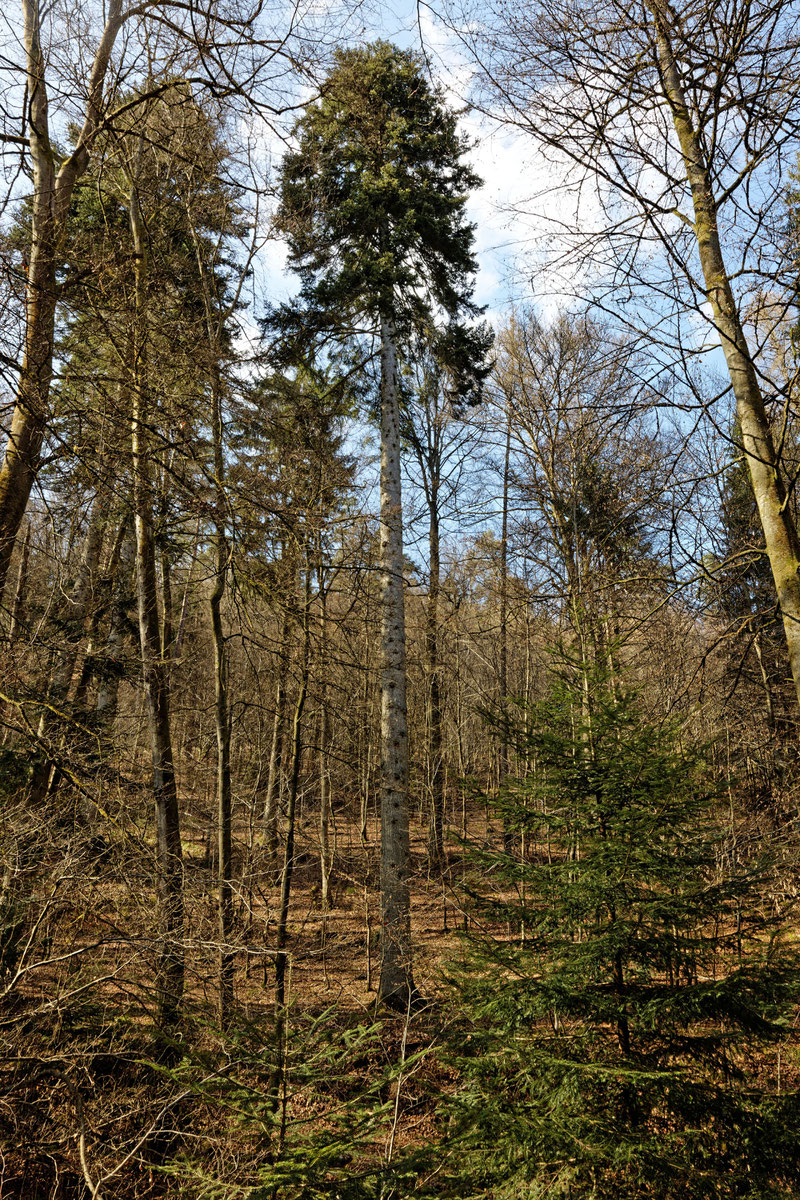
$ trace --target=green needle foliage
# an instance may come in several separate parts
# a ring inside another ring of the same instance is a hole
[[[283,333],[283,353],[290,360],[303,356],[310,342],[330,335],[343,342],[374,332],[379,316],[391,321],[401,341],[424,328],[466,392],[474,386],[475,375],[485,374],[485,356],[490,339],[486,330],[460,324],[458,318],[479,313],[472,300],[474,270],[473,227],[464,217],[468,194],[481,181],[463,160],[467,145],[457,132],[457,118],[427,81],[418,58],[382,40],[370,45],[340,51],[318,101],[310,105],[295,127],[299,147],[283,159],[278,224],[288,239],[290,264],[302,280],[300,299],[272,316],[271,323]]]
[[[391,1140],[394,1114],[392,1091],[427,1051],[394,1056],[381,1026],[352,1024],[330,1009],[290,1027],[282,1051],[277,1050],[259,1021],[226,1030],[222,1064],[217,1047],[191,1049],[176,1068],[157,1068],[193,1108],[192,1132],[161,1172],[178,1182],[177,1195],[205,1200],[379,1200],[412,1193],[416,1164],[413,1152],[391,1161],[385,1150]],[[277,1052],[283,1053],[280,1094],[274,1091]]]
[[[483,934],[469,940],[465,962],[453,981],[470,1022],[453,1053],[463,1081],[453,1101],[450,1143],[460,1155],[447,1194],[468,1197],[762,1198],[795,1195],[800,1179],[800,1098],[787,1059],[799,979],[797,959],[786,944],[784,919],[762,909],[757,899],[766,866],[729,867],[715,797],[698,754],[682,748],[680,727],[647,720],[636,698],[595,677],[588,688],[561,683],[544,703],[522,710],[518,725],[506,718],[502,732],[533,765],[529,776],[507,785],[500,802],[505,822],[519,834],[522,852],[478,854],[481,883],[473,896]],[[775,1075],[776,1055],[783,1048],[784,1090]]]

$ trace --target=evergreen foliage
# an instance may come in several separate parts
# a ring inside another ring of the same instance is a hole
[[[225,1032],[226,1064],[220,1069],[217,1053],[198,1051],[187,1054],[176,1068],[159,1070],[195,1100],[199,1128],[209,1125],[207,1136],[193,1139],[164,1171],[180,1181],[181,1193],[216,1200],[374,1200],[411,1193],[418,1155],[406,1152],[393,1162],[384,1148],[391,1135],[394,1116],[392,1093],[403,1073],[409,1071],[426,1052],[396,1056],[386,1040],[386,1031],[377,1025],[346,1022],[333,1010],[291,1024],[281,1053],[258,1022],[244,1022]],[[229,1146],[250,1146],[246,1165],[232,1163]],[[276,1098],[273,1086],[278,1055],[282,1058],[282,1086]]]
[[[735,422],[732,430],[733,446],[730,463],[726,467],[722,480],[721,528],[724,539],[723,550],[724,560],[721,564],[712,563],[719,593],[718,604],[725,616],[742,621],[750,621],[756,628],[773,621],[776,608],[774,586],[767,557],[763,547],[763,534],[759,525],[755,497],[743,458],[737,449],[741,441],[741,431]]]
[[[281,223],[289,236],[292,265],[301,272],[305,298],[316,301],[316,306],[335,308],[344,300],[348,309],[392,311],[401,296],[407,311],[423,311],[422,286],[450,312],[467,302],[468,281],[475,268],[472,246],[472,227],[463,220],[466,195],[480,181],[462,161],[465,145],[456,133],[456,119],[427,84],[415,57],[383,41],[368,47],[341,51],[319,102],[309,108],[298,124],[299,149],[283,161]]]
[[[783,921],[757,902],[764,866],[727,870],[723,835],[700,755],[682,747],[680,727],[648,721],[635,697],[596,676],[587,691],[566,682],[501,730],[533,764],[528,777],[508,782],[500,801],[504,821],[523,837],[523,856],[487,851],[476,856],[485,884],[473,894],[484,933],[470,939],[464,969],[452,980],[470,1021],[454,1054],[464,1082],[453,1102],[454,1144],[461,1156],[448,1195],[503,1197],[775,1197],[793,1195],[800,1180],[800,1092],[783,1090],[769,1070],[777,1044],[789,1036],[799,980],[797,958],[785,942]],[[503,922],[510,935],[491,935]]]
[[[479,312],[472,300],[474,270],[473,227],[464,219],[468,192],[481,182],[463,160],[467,145],[457,132],[457,116],[444,105],[440,93],[429,85],[415,56],[381,40],[372,45],[340,51],[319,100],[310,106],[296,126],[298,149],[284,158],[278,223],[288,240],[290,264],[302,280],[300,301],[273,315],[272,322],[282,333],[284,354],[290,359],[304,356],[310,343],[332,335],[344,344],[374,331],[379,318],[390,319],[401,342],[423,329],[445,363],[459,394],[468,395],[486,372],[487,331],[460,324],[459,316],[473,317]]]

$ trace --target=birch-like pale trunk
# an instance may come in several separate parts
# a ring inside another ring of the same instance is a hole
[[[136,550],[135,557],[139,628],[144,684],[148,708],[156,824],[159,939],[156,966],[157,1022],[162,1029],[173,1030],[179,1021],[184,984],[184,943],[183,868],[176,781],[170,727],[169,696],[166,668],[161,649],[155,546],[153,532],[154,492],[147,434],[150,418],[146,377],[147,339],[147,242],[134,176],[130,195],[129,212],[134,251],[135,293],[135,317],[130,360],[132,375],[131,402],[131,452]]]
[[[691,192],[695,221],[694,226],[707,297],[722,344],[735,399],[743,446],[782,615],[793,679],[800,702],[800,547],[761,390],[732,289],[719,236],[713,178],[687,102],[673,47],[673,31],[677,22],[671,6],[663,0],[647,0],[656,26],[658,57],[664,91],[670,107]]]
[[[136,540],[133,522],[128,521],[120,549],[119,560],[114,577],[112,588],[110,619],[101,678],[98,688],[96,704],[96,712],[99,723],[108,731],[116,718],[123,657],[128,621],[128,611],[131,606],[132,592],[132,580],[134,565]]]
[[[406,652],[403,574],[403,540],[399,413],[394,323],[383,315],[381,319],[381,442],[380,511],[381,651],[381,968],[378,1001],[405,1011],[414,992],[411,949],[409,877],[410,861],[408,795],[408,752],[406,687]]]
[[[123,21],[122,0],[109,0],[104,29],[91,67],[84,120],[72,154],[56,169],[58,152],[51,144],[49,133],[49,110],[45,58],[41,42],[41,0],[23,0],[23,34],[26,62],[27,131],[32,173],[31,239],[26,282],[24,347],[11,425],[0,473],[0,596],[1,600],[16,539],[36,476],[49,411],[53,364],[56,299],[56,269],[75,185],[88,166],[90,146],[102,119],[104,85],[114,43]]]
[[[11,609],[11,616],[8,637],[10,642],[14,641],[20,632],[25,622],[25,604],[30,552],[31,532],[31,525],[29,521],[27,528],[17,572],[17,577]]]

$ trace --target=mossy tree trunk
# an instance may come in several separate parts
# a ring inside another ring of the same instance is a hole
[[[42,44],[42,13],[39,0],[23,0],[23,37],[26,62],[27,132],[32,174],[31,239],[26,278],[24,348],[9,435],[0,472],[0,600],[3,592],[17,534],[25,513],[39,465],[39,460],[50,408],[50,388],[52,380],[57,290],[56,272],[75,186],[89,165],[89,149],[101,123],[104,86],[114,44],[124,18],[121,0],[110,0],[106,12],[105,26],[96,50],[88,82],[85,114],[72,154],[57,167],[57,151],[50,141],[46,59]]]
[[[725,263],[718,227],[714,182],[703,148],[702,140],[690,113],[673,44],[677,20],[671,6],[663,0],[647,0],[656,25],[658,58],[663,86],[677,134],[693,204],[695,233],[705,286],[705,292],[721,342],[735,399],[745,458],[754,493],[781,612],[795,688],[800,702],[800,546],[762,393]]]

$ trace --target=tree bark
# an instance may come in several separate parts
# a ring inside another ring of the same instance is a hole
[[[230,716],[228,694],[228,665],[221,610],[226,584],[229,553],[225,527],[225,465],[224,461],[221,392],[218,364],[212,364],[212,428],[215,487],[215,581],[210,600],[214,656],[215,708],[215,728],[217,747],[218,868],[219,1018],[221,1027],[226,1028],[230,1021],[234,998],[234,958],[231,947],[233,924],[232,831],[231,756]]]
[[[89,624],[84,659],[73,697],[73,706],[78,713],[85,711],[90,687],[97,674],[98,664],[97,643],[101,622],[105,612],[105,604],[95,601]],[[129,515],[126,511],[119,524],[111,546],[107,565],[102,570],[103,597],[110,590],[113,594],[120,565],[123,548],[128,538],[129,531],[132,527]]]
[[[212,408],[211,416],[213,449],[215,526],[215,581],[210,600],[214,654],[215,703],[215,725],[217,748],[218,923],[219,949],[219,1018],[222,1029],[229,1025],[234,996],[234,959],[231,947],[233,922],[231,742],[228,664],[221,609],[226,587],[230,553],[226,530],[227,512],[221,370],[223,328],[234,306],[221,306],[216,292],[213,265],[209,263],[196,227],[191,201],[187,198],[186,211],[194,247],[204,307]],[[167,563],[164,558],[162,568],[166,582]],[[165,646],[167,641],[167,615],[165,610]],[[173,640],[170,622],[169,643]]]
[[[264,831],[268,870],[272,871],[276,864],[278,837],[278,818],[282,796],[281,780],[282,776],[285,715],[289,657],[289,610],[285,606],[282,619],[275,707],[266,792],[264,807]]]
[[[671,39],[676,20],[670,5],[663,0],[647,0],[656,25],[658,58],[665,94],[670,107],[692,196],[696,236],[706,293],[725,356],[742,433],[742,441],[782,615],[793,680],[800,703],[800,543],[792,517],[761,389],[745,336],[722,251],[712,177],[688,106]]]
[[[498,679],[501,710],[505,712],[508,698],[508,639],[507,634],[508,612],[508,533],[509,479],[511,440],[511,406],[509,401],[507,409],[506,436],[504,457],[500,557],[500,607],[499,620],[500,626],[499,671]],[[509,772],[510,766],[508,740],[503,736],[499,748],[499,785],[502,789]],[[504,848],[507,854],[513,850],[513,835],[504,822]]]
[[[133,523],[128,519],[120,551],[119,560],[112,585],[111,610],[101,681],[98,688],[96,707],[97,716],[102,726],[108,731],[116,718],[123,652],[128,622],[128,613],[132,600],[132,579],[135,555],[136,539]]]
[[[149,417],[145,374],[147,345],[146,240],[135,178],[131,188],[129,210],[135,262],[135,316],[130,359],[132,382],[131,438],[138,614],[144,684],[148,707],[156,821],[159,936],[156,969],[157,1022],[168,1033],[179,1021],[184,984],[183,905],[183,869],[177,792],[170,727],[169,696],[165,664],[161,652],[155,546],[153,532],[154,494],[147,439]]]
[[[294,862],[296,811],[303,748],[302,735],[302,720],[308,691],[310,643],[310,563],[307,562],[303,619],[303,634],[299,688],[295,704],[292,726],[290,775],[287,802],[287,826],[280,886],[280,896],[276,943],[274,1008],[276,1025],[276,1065],[272,1075],[270,1102],[273,1111],[277,1108],[286,1075],[286,1051],[288,1020],[286,987],[288,970],[288,920]],[[285,1118],[285,1105],[281,1137]]]
[[[288,914],[294,863],[294,846],[297,802],[303,746],[302,741],[302,719],[308,691],[310,636],[310,569],[307,563],[303,617],[303,635],[301,668],[298,694],[295,704],[292,726],[291,763],[287,803],[287,828],[282,875],[276,946],[275,1010],[280,1030],[285,1031],[286,982],[287,966]]]
[[[8,635],[9,641],[13,642],[19,633],[25,621],[25,597],[30,553],[31,525],[28,523],[18,569],[17,578],[11,610],[11,616]]]
[[[380,523],[381,627],[381,965],[378,999],[385,1004],[405,1011],[414,992],[411,949],[409,879],[410,867],[405,621],[403,579],[403,540],[398,391],[397,387],[395,336],[392,320],[381,316],[381,436]]]
[[[46,66],[41,41],[41,14],[39,0],[23,0],[24,40],[26,59],[27,122],[33,181],[31,217],[32,228],[26,287],[24,349],[12,420],[0,474],[0,601],[3,593],[15,542],[38,470],[42,443],[49,414],[49,398],[52,379],[56,298],[56,271],[75,185],[88,166],[90,146],[100,124],[104,84],[114,43],[122,21],[122,0],[109,0],[105,27],[93,61],[84,120],[73,152],[56,171],[56,152],[50,142]]]
[[[318,554],[317,573],[321,607],[320,616],[320,638],[319,661],[320,685],[319,744],[320,815],[319,821],[320,843],[320,899],[324,924],[329,902],[329,884],[332,865],[332,854],[330,841],[331,787],[328,760],[330,733],[330,724],[327,671],[328,645],[327,596],[321,547]]]
[[[105,527],[105,497],[99,490],[93,503],[76,578],[68,597],[59,614],[59,646],[56,651],[48,692],[48,707],[43,709],[37,733],[42,744],[46,744],[48,729],[52,724],[52,716],[61,714],[67,699],[80,648],[84,626],[95,588]],[[34,808],[42,803],[49,787],[53,761],[46,753],[33,767],[29,795],[30,803]],[[52,729],[53,736],[58,737],[57,731]],[[66,728],[62,719],[62,731]]]
[[[164,658],[168,674],[171,673],[173,641],[174,636],[173,623],[173,606],[171,564],[170,554],[166,549],[162,549],[159,556],[161,581],[161,637],[162,657]]]
[[[444,865],[443,827],[444,823],[443,746],[439,628],[439,603],[441,578],[440,545],[439,482],[438,465],[431,471],[429,505],[429,589],[426,613],[426,653],[429,683],[429,772],[431,795],[431,819],[429,835],[429,859],[438,870]]]

